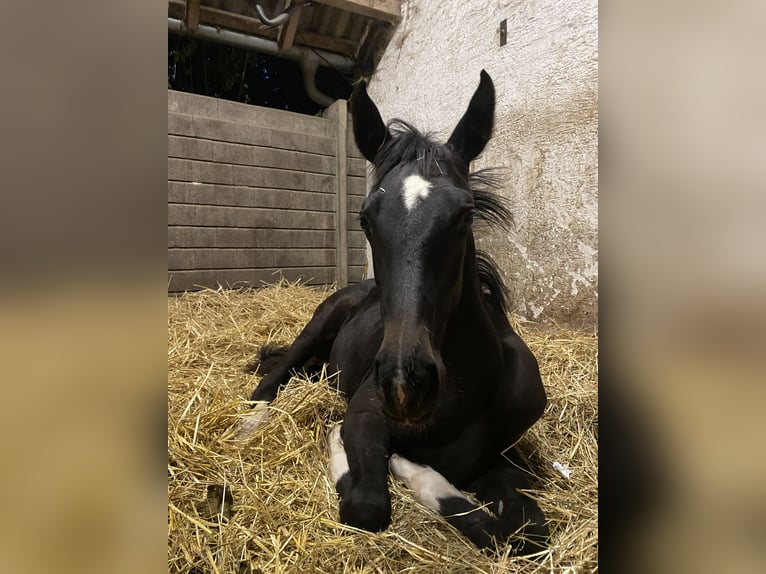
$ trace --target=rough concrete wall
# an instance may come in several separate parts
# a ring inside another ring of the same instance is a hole
[[[370,84],[370,92],[385,120],[400,116],[423,130],[436,132],[446,140],[464,111],[479,80],[479,70],[486,69],[495,83],[497,98],[495,136],[483,153],[474,163],[473,168],[503,167],[503,193],[507,195],[516,218],[513,233],[479,233],[479,247],[489,251],[499,264],[510,287],[515,311],[527,318],[579,325],[592,325],[597,319],[598,222],[597,215],[597,111],[598,37],[596,0],[479,1],[403,0],[402,20]],[[499,46],[499,24],[507,18],[507,44]]]

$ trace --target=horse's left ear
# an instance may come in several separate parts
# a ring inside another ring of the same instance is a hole
[[[480,154],[491,137],[494,122],[495,92],[493,83],[488,73],[482,69],[480,83],[473,96],[465,113],[454,130],[447,143],[454,149],[467,165]]]
[[[365,81],[361,80],[353,89],[349,104],[353,122],[353,129],[357,147],[365,158],[372,163],[379,149],[388,138],[390,134],[383,121],[377,107],[368,94]]]

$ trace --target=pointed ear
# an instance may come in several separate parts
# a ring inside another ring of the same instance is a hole
[[[350,101],[350,106],[353,123],[353,127],[356,144],[362,154],[369,162],[373,162],[377,152],[390,135],[384,123],[376,106],[367,93],[366,83],[363,79],[354,87]]]
[[[493,83],[486,71],[482,69],[480,83],[471,100],[467,110],[455,128],[447,143],[463,160],[467,165],[480,154],[491,137],[494,122],[495,92]]]

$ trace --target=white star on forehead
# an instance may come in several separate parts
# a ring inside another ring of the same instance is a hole
[[[404,179],[403,186],[403,200],[409,213],[416,206],[420,199],[424,199],[429,195],[431,187],[431,183],[418,175],[410,175]]]

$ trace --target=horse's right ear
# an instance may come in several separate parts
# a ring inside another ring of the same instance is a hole
[[[480,74],[480,83],[473,96],[465,113],[454,130],[447,143],[461,158],[467,166],[480,154],[491,137],[494,123],[495,95],[494,85],[488,73],[483,69]]]
[[[365,158],[372,163],[378,151],[389,137],[390,135],[375,104],[368,95],[365,81],[361,80],[354,88],[351,96],[350,103],[354,134],[357,147]]]

